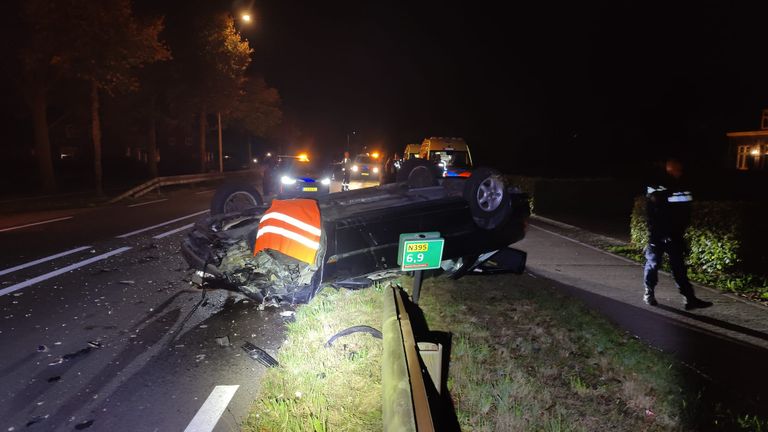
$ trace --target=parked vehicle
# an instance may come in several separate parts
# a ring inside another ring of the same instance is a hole
[[[264,182],[270,182],[277,196],[281,198],[305,196],[304,197],[315,196],[319,194],[328,194],[330,190],[332,171],[330,166],[323,163],[319,160],[312,158],[305,154],[294,156],[280,156],[277,166],[272,172],[269,178],[265,177]]]
[[[487,258],[492,253],[524,238],[529,212],[528,198],[516,188],[506,185],[502,176],[489,168],[479,168],[469,177],[438,178],[428,167],[408,163],[426,163],[422,160],[410,160],[403,167],[412,171],[404,180],[381,186],[331,194],[316,197],[322,220],[322,233],[316,265],[305,265],[275,253],[263,259],[253,253],[261,217],[270,207],[266,204],[260,204],[241,211],[213,215],[197,223],[182,244],[182,252],[190,266],[202,275],[202,284],[241,292],[259,301],[306,302],[314,296],[324,283],[342,286],[363,286],[382,275],[398,271],[397,256],[400,233],[436,231],[446,240],[442,259],[454,261],[454,270],[458,275]]]
[[[463,138],[449,137],[431,137],[423,140],[420,150],[420,157],[433,162],[439,166],[443,172],[443,176],[448,177],[469,177],[473,165],[470,151],[468,146]]]
[[[378,179],[380,176],[382,168],[381,160],[377,159],[379,158],[367,153],[358,155],[354,159],[351,168],[351,179]]]
[[[413,158],[417,158],[421,156],[420,155],[421,144],[407,144],[403,153],[403,159],[406,160]]]

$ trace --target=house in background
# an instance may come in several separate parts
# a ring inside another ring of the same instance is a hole
[[[761,116],[760,129],[755,131],[729,132],[726,134],[729,142],[729,166],[734,167],[739,170],[768,170],[768,109],[764,109]]]

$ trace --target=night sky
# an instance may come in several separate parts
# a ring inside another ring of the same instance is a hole
[[[343,145],[346,131],[359,129],[362,141],[395,149],[432,135],[464,136],[482,162],[522,168],[528,165],[578,171],[577,166],[595,170],[617,160],[652,160],[671,152],[703,164],[718,164],[725,151],[725,131],[757,128],[760,108],[768,107],[768,74],[766,70],[766,3],[700,1],[683,3],[673,2],[619,1],[601,3],[567,2],[486,3],[472,2],[410,2],[406,3],[355,1],[312,2],[256,1],[257,26],[244,30],[255,49],[254,68],[282,92],[286,115],[306,135],[325,148]]]
[[[510,171],[560,174],[610,174],[629,170],[672,153],[691,160],[701,167],[722,166],[726,151],[726,131],[757,129],[761,108],[768,108],[767,32],[768,2],[695,1],[525,2],[459,2],[426,0],[417,2],[257,0],[135,0],[137,13],[165,13],[168,24],[194,13],[193,2],[230,11],[234,15],[249,7],[257,22],[240,28],[255,50],[250,74],[261,75],[282,94],[286,124],[302,134],[289,138],[299,145],[331,153],[343,151],[348,131],[358,131],[357,144],[397,151],[428,136],[462,136],[470,143],[476,162]]]

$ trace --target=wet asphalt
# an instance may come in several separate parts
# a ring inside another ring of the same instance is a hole
[[[185,230],[159,238],[152,238],[187,225],[203,215],[191,217],[124,238],[117,236],[206,210],[211,194],[196,190],[173,194],[165,201],[133,208],[125,204],[74,212],[72,219],[1,233],[2,251],[1,270],[86,244],[87,249],[0,276],[0,290],[119,248],[131,247],[124,252],[0,296],[0,431],[38,430],[42,431],[77,430],[148,431],[184,430],[216,385],[240,385],[215,430],[236,430],[257,390],[264,366],[254,361],[240,347],[246,340],[274,355],[283,340],[284,319],[276,308],[260,311],[245,298],[221,291],[203,292],[189,283],[190,271],[178,252]]]
[[[238,430],[254,399],[266,367],[252,358],[240,347],[248,341],[274,357],[283,341],[286,319],[279,313],[291,311],[291,306],[261,310],[246,298],[226,291],[202,291],[189,282],[192,273],[178,251],[181,241],[193,222],[206,216],[213,190],[198,187],[148,195],[137,201],[123,202],[109,206],[0,216],[0,334],[0,431],[69,431],[76,430],[113,431],[184,431],[216,386],[239,386],[213,430],[220,431]],[[96,259],[88,264],[33,283],[36,278]],[[366,187],[372,184],[353,181],[352,187]]]

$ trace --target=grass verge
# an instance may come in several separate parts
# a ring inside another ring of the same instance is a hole
[[[381,403],[381,364],[382,342],[365,333],[356,333],[339,338],[328,349],[324,345],[336,333],[352,326],[367,325],[377,329],[381,328],[382,288],[375,287],[358,291],[325,289],[308,304],[297,309],[294,321],[288,324],[286,341],[280,349],[278,359],[281,366],[268,370],[262,385],[260,397],[254,404],[242,429],[249,431],[370,431],[382,429]]]
[[[548,281],[527,276],[468,277],[455,281],[440,277],[425,280],[420,305],[430,331],[450,332],[451,338],[447,389],[457,427],[466,431],[585,431],[768,430],[765,420],[702,400],[698,385],[674,359],[643,344],[577,302],[553,289]],[[249,431],[362,431],[381,430],[381,341],[361,333],[340,338],[331,349],[322,346],[334,333],[357,324],[381,328],[381,287],[355,291],[325,289],[317,298],[297,310],[296,321],[288,325],[288,338],[277,356],[281,366],[268,371],[259,397],[242,429]],[[410,280],[404,278],[403,285],[410,286]]]

